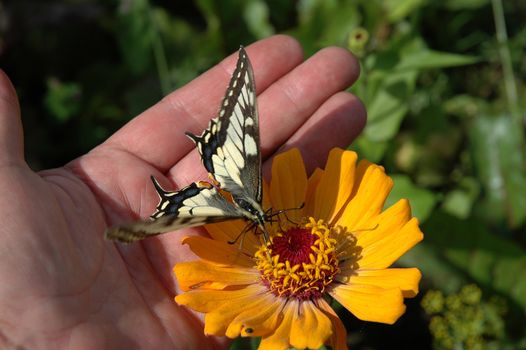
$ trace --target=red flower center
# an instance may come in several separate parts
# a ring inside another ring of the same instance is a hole
[[[333,237],[336,232],[324,224],[322,220],[317,220],[308,217],[308,222],[301,226],[290,227],[282,232],[277,232],[271,238],[271,243],[267,246],[262,245],[256,254],[257,267],[261,274],[262,281],[275,295],[285,297],[292,297],[302,300],[313,299],[323,297],[327,287],[333,282],[335,276],[339,271],[336,249],[337,240]]]
[[[275,237],[270,247],[273,253],[279,255],[279,262],[289,261],[291,265],[301,264],[309,262],[309,256],[312,252],[311,248],[315,241],[315,237],[310,230],[302,228],[293,228],[288,230],[281,236]]]

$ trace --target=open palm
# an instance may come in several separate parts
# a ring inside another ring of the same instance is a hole
[[[195,314],[175,304],[172,297],[179,292],[171,269],[175,263],[193,258],[191,254],[180,242],[181,235],[204,234],[196,229],[159,236],[129,246],[103,240],[103,233],[107,226],[149,216],[159,201],[148,177],[155,175],[166,189],[175,189],[206,176],[193,143],[184,136],[185,131],[200,133],[216,113],[237,57],[232,55],[194,81],[174,92],[127,124],[104,143],[64,167],[35,173],[24,162],[22,129],[16,95],[6,76],[0,72],[0,209],[2,220],[0,229],[0,347],[95,349],[146,348],[158,349],[223,347],[224,339],[203,336],[203,321]],[[365,124],[365,112],[359,101],[350,94],[342,91],[355,81],[358,73],[357,63],[345,50],[334,48],[324,49],[303,63],[302,50],[296,41],[286,36],[277,36],[257,42],[246,49],[254,67],[258,98],[263,159],[269,159],[279,148],[300,147],[310,170],[323,163],[330,148],[349,144]]]

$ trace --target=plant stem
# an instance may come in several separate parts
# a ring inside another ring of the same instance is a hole
[[[171,92],[172,88],[170,80],[169,71],[164,48],[159,28],[155,19],[155,16],[149,3],[148,4],[148,11],[153,32],[152,44],[152,48],[156,64],[157,71],[161,87],[162,94],[165,95],[169,94]]]
[[[503,9],[502,0],[492,0],[492,5],[496,30],[496,34],[501,62],[503,70],[505,88],[507,100],[512,118],[517,128],[522,128],[522,124],[520,108],[518,102],[518,94],[511,59],[510,51],[508,45],[508,39],[505,18]]]

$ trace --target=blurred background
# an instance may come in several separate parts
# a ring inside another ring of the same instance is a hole
[[[393,326],[361,322],[345,311],[340,312],[349,332],[348,345],[353,349],[526,349],[526,162],[525,158],[526,78],[526,0],[347,0],[196,0],[192,1],[146,0],[79,0],[43,1],[0,1],[0,66],[12,79],[21,101],[28,162],[35,170],[59,166],[91,149],[141,111],[200,74],[242,45],[276,33],[288,33],[303,43],[307,57],[324,46],[337,45],[349,49],[361,60],[362,72],[360,79],[351,90],[368,106],[368,126],[352,147],[364,158],[383,164],[396,183],[387,205],[403,197],[409,198],[426,239],[400,260],[399,266],[418,266],[424,274],[419,297],[407,301],[408,312]],[[233,348],[251,348],[257,341],[235,341]]]

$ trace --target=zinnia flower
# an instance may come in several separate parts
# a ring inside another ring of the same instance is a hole
[[[403,199],[384,211],[382,207],[393,184],[382,167],[363,160],[357,164],[357,153],[333,148],[324,170],[318,169],[308,178],[299,150],[291,150],[275,157],[272,167],[272,177],[269,187],[265,186],[264,207],[276,209],[295,208],[273,217],[274,222],[267,224],[272,241],[265,247],[256,235],[248,232],[237,245],[226,243],[236,238],[246,225],[244,221],[227,222],[205,226],[212,238],[188,237],[183,240],[201,260],[177,264],[173,269],[184,293],[175,298],[177,303],[206,314],[204,334],[231,337],[261,336],[260,349],[319,348],[325,344],[337,349],[346,349],[346,329],[327,301],[329,295],[361,320],[392,324],[405,312],[404,297],[414,297],[418,292],[418,285],[421,275],[417,268],[388,268],[402,255],[423,238],[416,218],[412,218],[408,201]]]

